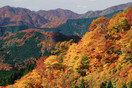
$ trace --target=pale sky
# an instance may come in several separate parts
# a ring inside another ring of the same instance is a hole
[[[60,8],[64,9],[68,9],[73,11],[77,13],[84,13],[90,10],[102,10],[108,8],[108,7],[120,4],[129,3],[127,2],[132,2],[132,0],[0,0],[0,7],[7,6],[7,5],[15,7],[21,7],[36,11],[41,10],[48,10]]]

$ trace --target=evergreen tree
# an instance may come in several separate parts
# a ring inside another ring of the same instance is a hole
[[[110,81],[109,80],[107,87],[108,88],[113,88],[112,82]]]
[[[101,83],[100,88],[106,88],[106,82],[102,82],[102,85]]]
[[[36,64],[32,64],[34,65],[30,65],[25,68],[23,68],[17,71],[11,71],[7,72],[9,71],[1,72],[0,70],[0,75],[4,73],[5,75],[5,76],[0,78],[0,86],[5,86],[9,84],[13,84],[15,80],[19,79],[30,71],[35,68]]]
[[[124,83],[122,87],[123,88],[127,88],[126,83]]]
[[[89,84],[87,87],[88,88],[90,88]]]
[[[129,88],[132,88],[132,80],[129,85]]]
[[[85,88],[85,83],[83,78],[82,80],[79,88]]]

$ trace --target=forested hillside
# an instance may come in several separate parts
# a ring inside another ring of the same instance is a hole
[[[12,79],[14,79],[14,78],[11,78],[10,78],[12,74],[16,75],[17,74],[19,75],[18,77],[19,78],[25,74],[25,70],[27,69],[26,74],[27,72],[27,71],[31,71],[35,64],[37,59],[43,56],[48,56],[52,54],[51,50],[55,49],[55,45],[60,42],[64,42],[63,41],[71,43],[73,42],[77,42],[80,38],[76,36],[66,36],[57,32],[46,32],[36,29],[29,29],[21,31],[20,31],[14,34],[12,34],[8,36],[4,37],[0,37],[0,72],[0,85],[4,85],[8,84],[5,80],[2,84],[2,80],[4,79],[9,81],[7,78],[9,78],[10,79],[11,82],[9,82],[9,83],[13,83],[12,82],[11,80]],[[30,65],[32,65],[28,68],[25,68]],[[26,69],[21,71],[20,70],[24,68]],[[16,76],[15,79],[16,81],[17,77]],[[20,75],[18,74],[22,74]],[[14,80],[13,81],[14,83]]]
[[[41,28],[41,30],[48,31],[55,31],[59,32],[68,36],[75,35],[81,37],[87,32],[89,32],[89,27],[91,23],[94,19],[96,19],[94,16],[93,18],[89,18],[75,19],[71,19],[67,20],[67,22],[55,28]],[[122,11],[117,11],[115,12],[114,12],[110,14],[105,15],[104,17],[111,19],[109,18],[111,18],[118,13]]]
[[[25,87],[32,88],[132,88],[132,8],[130,7],[129,7],[125,10],[117,14],[113,17],[110,19],[108,19],[104,17],[100,17],[92,21],[91,25],[89,27],[89,32],[86,33],[79,42],[70,44],[68,43],[64,43],[64,42],[56,44],[54,51],[53,49],[52,52],[54,54],[46,58],[45,57],[41,57],[41,58],[37,60],[36,65],[37,65],[35,69],[30,72],[19,80],[18,80],[12,85],[8,85],[7,88],[27,88]]]
[[[0,36],[0,37],[3,36],[8,36],[17,32],[28,29],[29,28],[34,28],[46,31],[52,31],[59,32],[65,35],[70,36],[72,35],[82,37],[85,33],[89,31],[88,28],[89,30],[89,26],[94,19],[97,19],[95,18],[84,18],[80,19],[70,19],[68,20],[63,24],[57,27],[53,28],[43,28],[31,27],[27,25],[28,26],[24,25],[14,26],[0,27],[0,33],[1,31]],[[112,13],[104,16],[107,18],[112,18],[113,16],[114,15],[120,12],[121,11],[119,11]],[[50,24],[53,25],[54,25],[54,23]],[[61,20],[58,21],[61,22]]]
[[[0,85],[3,86],[4,86],[15,83],[14,82],[14,81],[19,79],[23,76],[27,74],[27,73],[35,68],[37,59],[44,56],[54,55],[62,53],[67,51],[68,47],[73,43],[78,41],[85,33],[89,31],[89,27],[91,23],[95,18],[84,18],[82,19],[71,19],[67,20],[65,24],[58,26],[60,27],[52,28],[39,28],[27,25],[11,26],[5,26],[0,27],[0,76]],[[105,16],[105,17],[110,18],[115,14],[119,12],[115,12]],[[5,7],[12,10],[12,12],[14,8],[16,11],[16,8],[9,7]],[[73,18],[75,17],[69,14],[69,18]],[[22,12],[24,9],[21,8]],[[63,56],[60,55],[62,59]],[[64,17],[67,19],[69,19],[65,17],[67,16]]]

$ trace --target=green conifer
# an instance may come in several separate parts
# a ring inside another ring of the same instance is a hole
[[[85,88],[85,83],[83,78],[82,80],[79,88]]]
[[[112,82],[110,81],[109,80],[107,87],[108,88],[113,88]]]
[[[124,83],[122,87],[123,88],[127,88],[126,83]]]
[[[129,85],[129,88],[132,88],[132,80]]]

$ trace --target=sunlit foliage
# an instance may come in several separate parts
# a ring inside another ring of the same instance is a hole
[[[53,55],[52,55],[48,57],[47,58],[43,57],[38,60],[36,69],[35,69],[30,73],[25,76],[20,80],[19,80],[13,85],[18,85],[19,87],[17,88],[23,87],[22,84],[23,82],[25,86],[34,87],[35,85],[39,85],[40,87],[49,88],[79,88],[77,87],[84,88],[121,88],[125,88],[126,86],[131,88],[132,74],[132,29],[128,19],[127,20],[126,14],[130,12],[125,13],[123,12],[124,13],[119,13],[114,17],[108,21],[103,17],[99,18],[98,19],[93,21],[90,27],[91,31],[86,33],[79,42],[80,43],[72,43],[71,41],[65,42],[61,42],[57,44],[55,50],[53,50]],[[104,24],[103,27],[100,25]]]

